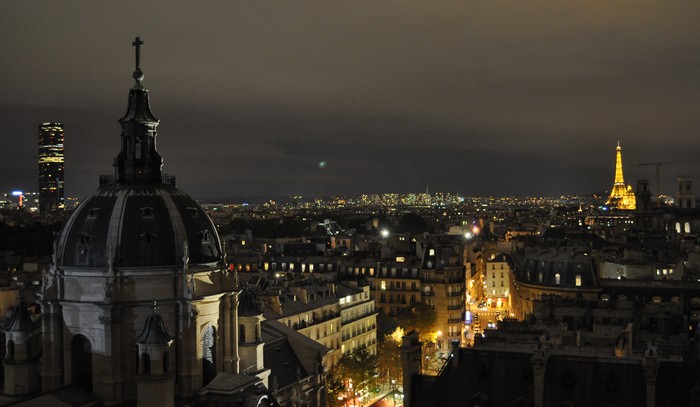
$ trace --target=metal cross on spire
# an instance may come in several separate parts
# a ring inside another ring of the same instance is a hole
[[[140,47],[144,44],[142,40],[137,36],[132,44],[135,48],[135,66],[136,68],[133,75],[134,79],[139,82],[143,80],[144,76],[140,68]]]
[[[154,314],[156,314],[156,312],[159,308],[157,303],[157,299],[156,301],[154,298],[152,307],[153,313]]]

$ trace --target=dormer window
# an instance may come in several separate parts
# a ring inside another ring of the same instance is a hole
[[[154,214],[153,208],[149,207],[142,207],[140,210],[142,219],[148,219],[153,218]]]
[[[208,230],[204,230],[199,233],[199,236],[202,243],[208,243],[209,241],[209,232]]]

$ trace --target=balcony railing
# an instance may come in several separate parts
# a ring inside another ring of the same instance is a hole
[[[340,313],[330,313],[324,317],[320,316],[315,318],[308,322],[303,320],[297,323],[292,324],[292,328],[296,330],[297,329],[301,329],[309,327],[333,319],[341,317]]]

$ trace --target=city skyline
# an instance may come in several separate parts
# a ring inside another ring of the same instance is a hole
[[[82,198],[97,188],[99,175],[113,173],[111,164],[119,149],[119,119],[123,113],[124,93],[132,84],[133,50],[129,42],[138,34],[144,41],[142,65],[154,115],[160,120],[158,149],[164,158],[163,172],[178,176],[178,186],[201,200],[226,196],[349,195],[365,193],[443,191],[479,196],[584,194],[609,190],[615,167],[615,145],[621,141],[628,184],[645,177],[654,185],[654,168],[637,166],[645,162],[669,163],[662,170],[662,193],[673,195],[678,175],[697,175],[700,91],[700,28],[695,23],[700,5],[641,3],[540,4],[539,8],[517,2],[433,4],[417,2],[331,4],[307,1],[298,3],[192,5],[188,3],[116,4],[84,5],[74,10],[48,2],[40,5],[8,4],[0,20],[0,48],[6,60],[0,71],[8,80],[0,93],[0,136],[5,147],[0,154],[0,190],[33,190],[36,183],[36,125],[50,120],[65,123],[66,195]]]

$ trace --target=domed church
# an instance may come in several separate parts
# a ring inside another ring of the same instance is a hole
[[[239,377],[237,290],[234,276],[225,267],[221,243],[214,224],[199,204],[175,185],[175,177],[161,173],[163,161],[156,148],[158,119],[151,112],[148,92],[142,85],[144,76],[140,68],[141,39],[135,41],[136,58],[135,83],[129,92],[127,111],[121,119],[121,148],[114,161],[114,173],[100,177],[98,190],[85,199],[66,222],[55,244],[53,265],[45,275],[40,295],[42,314],[42,342],[41,387],[45,392],[70,384],[77,385],[93,393],[106,405],[130,404],[168,406],[189,404],[203,388],[221,373]],[[265,389],[269,373],[259,360],[254,371],[246,371],[249,380],[232,381],[256,389],[257,401],[247,405],[267,405]]]

